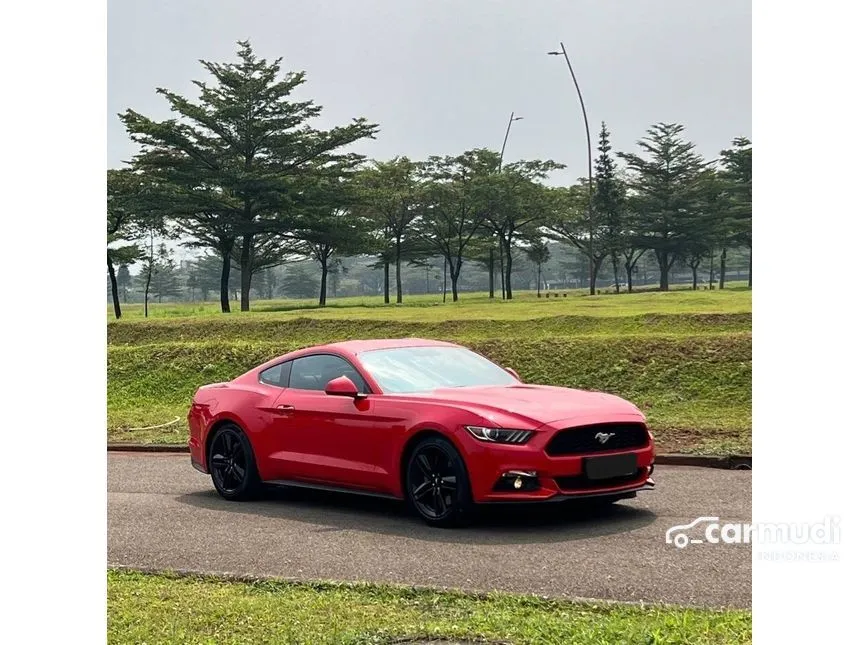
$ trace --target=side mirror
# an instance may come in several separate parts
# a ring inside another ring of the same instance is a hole
[[[506,367],[504,369],[518,380],[520,381],[522,380],[518,373],[514,370],[512,368]]]
[[[359,392],[353,381],[346,376],[341,376],[331,380],[327,383],[324,390],[327,395],[340,396],[344,396],[354,398],[364,398],[363,394]]]

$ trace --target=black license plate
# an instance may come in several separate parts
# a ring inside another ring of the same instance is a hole
[[[584,459],[584,472],[587,479],[594,480],[600,480],[626,476],[634,474],[637,469],[637,454],[629,454],[611,455],[607,456],[587,458]]]

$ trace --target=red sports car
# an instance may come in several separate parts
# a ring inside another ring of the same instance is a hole
[[[653,487],[654,444],[642,413],[632,404],[610,394],[523,383],[513,370],[505,369],[469,349],[451,343],[418,339],[348,341],[303,349],[275,358],[229,382],[202,386],[196,391],[188,416],[191,463],[201,472],[210,473],[217,492],[229,501],[251,498],[263,482],[345,491],[402,499],[431,525],[448,526],[463,523],[475,503],[552,501],[587,497],[612,502]]]

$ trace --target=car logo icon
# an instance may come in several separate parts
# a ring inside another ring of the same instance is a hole
[[[611,437],[615,436],[615,433],[609,433],[599,432],[595,434],[594,438],[600,442],[601,444],[605,444]]]
[[[679,549],[684,549],[690,544],[701,544],[704,540],[696,538],[689,538],[687,531],[702,523],[709,522],[719,522],[719,517],[706,516],[708,517],[700,517],[688,524],[670,527],[666,532],[665,537],[666,544],[672,544]]]

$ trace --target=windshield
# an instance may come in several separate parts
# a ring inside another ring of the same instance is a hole
[[[386,393],[410,393],[425,392],[440,388],[451,388],[477,386],[498,386],[511,385],[518,382],[511,374],[485,358],[465,348],[441,346],[409,347],[366,351],[361,353],[362,364]]]

